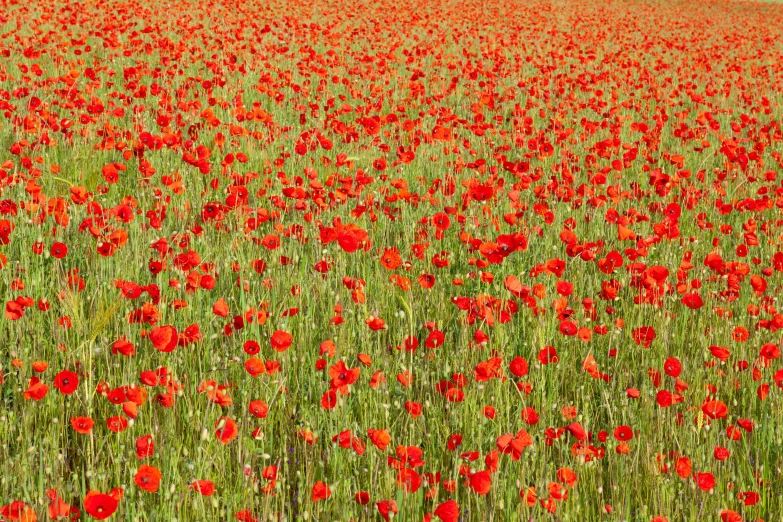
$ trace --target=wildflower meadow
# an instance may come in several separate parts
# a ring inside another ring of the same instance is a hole
[[[0,521],[256,522],[267,521],[564,522],[780,522],[783,518],[783,313],[777,297],[783,286],[783,3],[728,0],[218,0],[30,0],[0,1]]]

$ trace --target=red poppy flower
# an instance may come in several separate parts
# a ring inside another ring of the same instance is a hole
[[[241,522],[259,522],[259,520],[253,517],[251,510],[239,510],[235,515],[235,519]]]
[[[479,495],[485,495],[490,492],[491,484],[491,476],[490,472],[485,470],[470,475],[469,480],[469,487]]]
[[[501,435],[497,440],[496,443],[498,449],[501,453],[511,455],[513,461],[518,461],[526,448],[532,446],[533,442],[532,438],[525,429],[518,431],[515,437],[510,434]]]
[[[377,430],[372,428],[367,430],[367,434],[371,441],[379,450],[383,451],[387,448],[390,443],[391,439],[388,431],[384,430]]]
[[[442,503],[435,508],[434,515],[437,517],[443,522],[457,522],[460,514],[460,508],[456,501],[452,500]]]
[[[270,339],[270,344],[275,350],[279,352],[283,352],[287,350],[290,346],[292,344],[293,338],[291,334],[284,331],[278,330],[273,333]]]
[[[726,417],[728,414],[728,409],[726,405],[722,402],[718,400],[706,401],[702,406],[702,412],[707,416],[712,419],[717,419]]]
[[[523,377],[527,375],[529,370],[528,363],[523,357],[517,356],[510,362],[509,369],[512,374],[518,377]]]
[[[682,368],[680,361],[677,358],[671,357],[664,362],[664,370],[666,374],[672,377],[676,378],[680,376]]]
[[[107,419],[106,423],[109,430],[116,433],[124,431],[128,426],[128,420],[124,418],[119,416],[115,416]]]
[[[260,351],[260,347],[259,343],[254,340],[249,340],[244,343],[243,348],[245,352],[249,355],[257,355]]]
[[[136,439],[135,446],[136,456],[139,460],[153,456],[155,448],[155,444],[151,435],[145,435]]]
[[[312,502],[317,502],[321,500],[325,500],[331,496],[331,491],[327,484],[321,481],[317,481],[314,485],[312,489]]]
[[[89,417],[75,417],[70,420],[70,422],[73,428],[77,433],[84,434],[88,434],[92,429],[94,425],[93,419]]]
[[[544,365],[551,364],[549,363],[556,364],[559,362],[559,358],[557,352],[555,348],[551,346],[547,346],[539,351],[538,358],[539,362]]]
[[[250,402],[249,407],[249,412],[254,416],[258,418],[264,418],[268,415],[269,411],[268,407],[265,402],[259,400],[255,400]]]
[[[134,481],[137,486],[148,492],[153,493],[157,491],[159,487],[162,475],[159,469],[153,466],[147,465],[146,464],[140,466],[134,477]]]
[[[401,257],[397,248],[386,248],[381,258],[381,265],[388,270],[394,270],[402,265],[402,261]]]
[[[57,259],[61,259],[65,257],[68,253],[68,247],[64,243],[56,242],[52,244],[50,249],[50,253],[53,257]]]
[[[341,360],[329,368],[329,376],[331,377],[330,386],[334,389],[340,389],[356,382],[360,375],[360,369],[358,368],[351,369],[346,367],[345,363]]]
[[[124,338],[120,338],[113,343],[111,349],[113,355],[120,354],[124,356],[131,356],[136,353],[135,346]]]
[[[408,493],[415,493],[420,487],[422,483],[422,480],[420,476],[415,470],[408,468],[402,468],[397,472],[396,483],[397,487]]]
[[[212,496],[215,492],[215,486],[213,482],[209,480],[196,480],[189,484],[189,488],[199,493],[203,496]]]
[[[53,384],[53,386],[59,390],[63,395],[69,395],[73,393],[77,390],[79,383],[79,379],[77,374],[67,370],[63,370],[56,375]]]
[[[573,423],[566,427],[565,429],[574,436],[577,440],[582,441],[587,440],[587,433],[582,426],[578,423]]]
[[[215,423],[215,435],[221,443],[228,444],[238,436],[238,426],[235,421],[227,417],[220,417]]]
[[[636,329],[632,332],[632,336],[636,344],[642,345],[646,348],[650,347],[652,342],[657,336],[656,332],[653,327],[645,326]]]
[[[337,396],[334,390],[330,388],[330,390],[326,392],[323,396],[321,400],[321,404],[323,408],[328,410],[332,409],[336,406],[337,402]]]
[[[255,357],[250,357],[244,364],[245,369],[251,376],[256,377],[262,374],[266,373],[266,367],[264,363],[259,359]]]
[[[752,506],[757,504],[760,500],[760,495],[756,492],[747,491],[739,494],[739,498],[741,498],[745,506]],[[738,519],[737,518],[738,522],[741,522],[742,518],[737,515]]]
[[[691,473],[692,468],[690,459],[686,457],[680,457],[677,461],[675,465],[675,469],[678,475],[683,479],[689,477]]]
[[[48,386],[42,383],[38,377],[31,377],[28,388],[23,395],[25,399],[29,400],[38,401],[44,398],[49,390]]]
[[[103,520],[110,517],[117,510],[118,502],[113,496],[101,493],[95,490],[88,492],[84,499],[83,504],[85,510],[89,515],[98,520]]]
[[[708,491],[714,488],[716,483],[714,475],[711,473],[697,473],[696,478],[697,486],[704,491]]]
[[[632,439],[634,435],[633,431],[630,427],[626,426],[618,426],[614,432],[614,437],[618,440],[624,442]]]
[[[13,501],[8,505],[0,507],[0,515],[11,521],[34,522],[38,519],[37,518],[34,510],[22,501]]]
[[[177,330],[172,326],[161,326],[152,329],[149,334],[149,338],[156,350],[163,352],[172,352],[176,348],[179,338]]]
[[[682,298],[682,303],[686,306],[691,309],[698,309],[702,307],[704,303],[700,295],[695,293],[687,293]]]
[[[404,406],[406,410],[413,418],[418,418],[422,414],[423,408],[422,404],[415,402],[411,401],[407,401]]]
[[[395,500],[384,500],[376,503],[376,507],[378,511],[385,521],[389,522],[390,516],[395,516],[398,512],[398,508],[397,504]]]
[[[445,335],[442,331],[438,330],[434,330],[430,332],[425,340],[425,346],[429,349],[434,349],[438,348],[443,345],[445,339]]]

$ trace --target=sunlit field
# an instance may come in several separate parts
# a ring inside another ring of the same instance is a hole
[[[0,520],[235,521],[510,521],[775,522],[783,520],[783,310],[777,309],[783,269],[783,4],[733,1],[531,0],[186,2],[0,1]]]

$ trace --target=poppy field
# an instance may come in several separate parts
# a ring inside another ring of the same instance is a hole
[[[783,4],[738,1],[528,0],[187,2],[0,0],[0,478],[0,520],[27,522],[50,520],[252,521],[780,521],[783,510],[783,310],[777,308],[783,274]]]

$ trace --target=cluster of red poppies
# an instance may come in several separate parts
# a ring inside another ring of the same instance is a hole
[[[777,301],[783,270],[783,6],[747,2],[499,1],[438,2],[337,0],[165,5],[160,2],[0,2],[0,299],[0,420],[3,520],[61,519],[163,516],[185,520],[360,519],[516,520],[553,515],[585,520],[759,520],[783,511],[777,421],[783,384]]]

